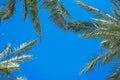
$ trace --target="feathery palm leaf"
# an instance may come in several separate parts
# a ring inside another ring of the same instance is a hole
[[[50,14],[50,19],[59,26],[63,28],[64,29],[67,23],[66,18],[67,17],[68,18],[72,18],[72,17],[69,12],[65,9],[64,4],[58,0],[41,0],[42,4],[40,5],[49,10],[51,15]]]
[[[24,7],[24,20],[26,20],[28,14],[30,14],[31,18],[32,21],[34,25],[36,30],[40,37],[41,37],[41,30],[40,25],[40,21],[38,17],[38,1],[36,0],[23,0],[24,4],[23,9]],[[15,11],[15,5],[17,1],[15,0],[6,0],[8,1],[4,3],[4,7],[1,11],[0,9],[0,21],[10,19],[13,15]]]
[[[25,51],[29,50],[31,47],[37,43],[37,40],[31,40],[30,42],[26,42],[20,45],[20,47],[16,48],[15,48],[10,52],[13,53],[14,53],[18,54]]]
[[[15,4],[16,0],[9,0],[4,4],[4,8],[1,12],[0,10],[0,14],[1,20],[5,20],[11,18],[13,15],[15,11]]]
[[[119,27],[120,23],[120,0],[111,0],[111,1],[117,9],[116,11],[116,9],[112,9],[112,11],[115,17],[113,17],[101,11],[96,8],[89,5],[83,2],[77,1],[77,5],[78,4],[83,8],[93,13],[94,14],[101,16],[100,18],[92,18],[93,23],[90,23],[94,26],[90,27],[88,28],[89,27],[85,25],[75,25],[75,26],[70,29],[72,29],[77,32],[81,34],[81,32],[78,31],[82,28],[80,27],[83,26],[83,27],[89,29],[84,30],[82,31],[86,31],[82,33],[82,37],[83,36],[85,37],[100,38],[102,39],[101,46],[107,49],[108,49],[108,51],[103,53],[102,56],[98,55],[95,59],[91,60],[81,72],[81,73],[85,73],[89,71],[93,70],[98,61],[102,61],[102,64],[105,64],[114,60],[117,59],[120,61],[119,59],[120,53],[120,25]],[[120,70],[118,67],[115,72],[113,76],[109,77],[108,80],[119,80],[120,78]],[[74,25],[72,24],[68,25],[70,26]],[[74,28],[75,27],[77,28]]]
[[[27,5],[23,7],[25,7],[24,18],[28,15],[27,14],[29,11],[29,13],[31,17],[31,19],[32,21],[35,26],[36,31],[37,31],[41,38],[42,31],[41,33],[40,23],[38,15],[38,7],[37,0],[25,0],[25,5]],[[27,12],[27,7],[28,9],[28,10]]]
[[[100,16],[104,19],[114,21],[116,21],[116,19],[111,16],[110,15],[105,13],[101,11],[96,8],[84,3],[79,1],[77,1],[77,5],[78,4],[83,8],[89,11],[89,12],[93,12],[91,13],[96,14]]]
[[[27,55],[29,54],[26,55],[25,53],[26,49],[27,49],[33,46],[37,41],[35,40],[33,40],[29,42],[25,42],[24,44],[20,45],[20,48],[16,48],[11,54],[11,49],[10,51],[11,47],[10,44],[6,45],[5,49],[0,53],[0,59],[1,57],[0,64],[0,71],[6,74],[11,77],[10,74],[11,76],[10,72],[14,70],[16,70],[20,68],[20,64],[19,63],[29,59],[32,58],[32,55]],[[17,56],[19,55],[17,55],[18,51],[21,55]],[[23,55],[22,53],[23,53],[24,50],[24,54]],[[5,55],[6,54],[8,55]]]
[[[23,7],[24,9],[23,13],[24,11],[24,20],[26,20],[27,16],[30,15],[30,19],[31,19],[33,24],[34,24],[36,31],[39,35],[41,38],[42,33],[40,24],[39,15],[38,17],[39,13],[38,15],[39,10],[38,6],[39,2],[41,2],[41,6],[44,7],[50,11],[50,17],[49,17],[53,22],[59,26],[64,29],[66,29],[67,22],[66,18],[67,18],[71,19],[72,17],[65,7],[64,8],[64,3],[59,1],[60,0],[39,0],[41,1],[37,0],[19,0],[23,2]],[[8,0],[8,1],[4,3],[4,7],[3,10],[0,11],[0,21],[3,20],[4,20],[8,19],[12,17],[15,11],[15,6],[16,0]]]

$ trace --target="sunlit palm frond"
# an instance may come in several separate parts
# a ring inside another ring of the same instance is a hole
[[[7,53],[10,48],[10,44],[7,44],[3,51],[0,53],[0,57],[2,57]]]
[[[15,48],[15,49],[11,54],[11,49],[12,49],[10,45],[11,44],[6,45],[6,46],[2,52],[0,54],[0,71],[9,76],[11,75],[11,71],[15,70],[20,69],[20,64],[19,63],[27,60],[33,57],[31,56],[33,55],[24,54],[26,53],[22,54],[20,53],[22,53],[26,51],[26,49],[30,48],[38,41],[36,40],[31,40],[33,41],[26,42],[21,45],[20,46],[19,48]],[[18,51],[19,52],[21,55],[18,55]]]
[[[16,48],[15,48],[10,52],[13,53],[19,54],[20,53],[28,50],[37,43],[37,40],[32,40],[28,42],[26,42],[20,45],[20,47]]]

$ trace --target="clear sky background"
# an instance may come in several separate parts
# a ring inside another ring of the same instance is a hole
[[[39,15],[41,23],[42,31],[42,42],[37,44],[30,53],[31,53],[36,57],[32,59],[21,64],[21,68],[20,71],[16,71],[19,76],[26,76],[28,80],[105,80],[106,76],[107,76],[111,73],[108,73],[109,69],[108,64],[103,67],[99,67],[97,66],[94,71],[87,73],[88,74],[79,75],[80,70],[84,67],[87,62],[91,59],[93,54],[98,53],[103,50],[100,46],[100,39],[82,38],[79,34],[72,32],[68,31],[64,31],[62,30],[51,21],[48,18],[50,14],[49,13],[46,9],[44,9],[39,6],[40,8]],[[24,23],[23,16],[23,8],[21,8],[23,4],[19,3],[19,5],[17,2],[17,7],[15,13],[15,15],[9,20],[5,21],[4,20],[0,26],[0,33],[2,34],[0,37],[0,50],[4,48],[4,45],[8,43],[12,43],[12,46],[17,46],[22,43],[33,39],[38,39],[38,36],[34,29],[34,26],[33,26],[31,21],[28,16],[27,20]],[[74,20],[90,20],[91,17],[95,17],[95,16],[81,8],[76,4],[74,0],[61,0],[64,2],[65,6],[73,16]],[[112,5],[109,0],[81,0],[92,5],[107,13],[111,13],[110,8],[111,10]]]

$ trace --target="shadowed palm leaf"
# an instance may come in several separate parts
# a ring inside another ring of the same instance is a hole
[[[67,22],[66,18],[70,18],[68,19],[72,18],[72,17],[69,12],[65,9],[64,4],[65,3],[58,1],[60,0],[41,0],[42,4],[40,5],[42,6],[50,11],[50,17],[49,18],[55,23],[62,28],[65,29],[65,27],[67,23]]]
[[[39,10],[38,5],[40,1],[41,5],[41,6],[49,10],[51,15],[50,16],[49,18],[55,23],[62,28],[65,29],[65,27],[67,23],[66,18],[72,18],[72,17],[69,13],[64,6],[64,3],[59,1],[60,0],[17,0],[19,1],[13,0],[6,0],[8,1],[4,3],[4,7],[1,11],[0,9],[0,21],[8,19],[10,19],[13,15],[15,11],[15,6],[16,2],[22,1],[23,2],[24,14],[24,19],[25,21],[29,13],[30,17],[30,19],[31,19],[35,27],[36,31],[39,35],[41,37],[42,32],[41,30],[39,16],[38,17],[39,13],[38,15]]]
[[[41,33],[40,22],[38,16],[38,4],[37,0],[22,0],[24,4],[23,8],[24,6],[24,20],[26,20],[28,14],[30,14],[31,17],[30,17],[34,25],[36,30],[40,37],[41,37]],[[5,7],[1,10],[0,11],[0,17],[1,21],[4,20],[10,19],[13,15],[15,11],[15,6],[16,2],[19,2],[15,0],[6,0],[8,1],[4,2],[3,6]]]

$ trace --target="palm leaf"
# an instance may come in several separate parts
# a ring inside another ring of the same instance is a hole
[[[99,10],[98,9],[87,4],[79,1],[77,3],[83,8],[93,13],[94,14],[96,14],[102,17],[100,18],[92,18],[93,24],[95,26],[91,31],[91,28],[87,28],[90,30],[85,30],[88,32],[86,33],[83,32],[82,36],[87,37],[98,38],[102,39],[101,46],[102,47],[107,49],[107,52],[104,52],[104,53],[101,57],[97,59],[97,58],[91,60],[85,67],[81,72],[81,73],[85,73],[89,71],[93,70],[99,60],[103,59],[101,63],[101,64],[105,64],[113,61],[119,60],[120,52],[120,25],[119,27],[120,23],[119,21],[120,19],[120,13],[119,15],[120,7],[119,3],[120,1],[118,0],[111,0],[114,5],[117,9],[118,10],[112,9],[112,10],[115,17],[113,17]],[[119,70],[120,72],[119,68],[115,68],[117,69],[115,70],[113,75],[107,78],[107,80],[118,80],[120,79],[120,75],[118,74],[120,74]],[[76,30],[74,27],[73,30]],[[79,27],[78,30],[80,29]],[[81,34],[80,31],[79,33]],[[85,27],[87,27],[86,25]]]
[[[31,17],[31,19],[34,25],[36,30],[40,37],[41,37],[42,33],[41,30],[40,23],[38,15],[38,9],[37,0],[26,0],[27,3],[25,4],[27,4],[29,8],[29,12]],[[28,13],[24,14],[26,15]],[[25,17],[25,16],[24,16],[24,17]]]
[[[7,53],[10,48],[10,44],[7,44],[4,49],[0,54],[0,57],[2,57]]]
[[[28,42],[26,42],[20,45],[20,47],[16,48],[13,49],[11,53],[15,53],[18,54],[22,52],[26,51],[37,43],[37,40],[32,40]]]
[[[24,0],[24,19],[25,21],[28,14],[28,7],[27,0]]]
[[[4,8],[1,12],[0,10],[0,17],[3,19],[1,20],[5,20],[8,19],[12,17],[15,11],[15,2],[17,1],[13,0],[7,0],[9,1],[5,3]]]
[[[96,8],[89,5],[80,1],[77,1],[77,5],[78,4],[83,8],[89,11],[89,12],[93,12],[91,13],[96,14],[107,20],[115,21],[116,23],[116,19],[109,15],[110,14],[105,14],[105,13],[101,11]]]
[[[120,6],[117,4],[120,3],[120,1],[118,0],[111,0],[111,1],[116,8],[120,11]]]
[[[41,0],[41,4],[42,2],[41,6],[49,10],[50,12],[50,17],[49,18],[56,24],[62,28],[65,29],[66,23],[67,25],[66,16],[68,18],[72,18],[72,17],[65,7],[64,8],[64,4],[58,0]]]
[[[0,62],[0,71],[7,75],[8,76],[12,79],[15,79],[15,77],[11,75],[11,71],[15,70],[20,69],[20,64],[19,63],[27,60],[32,58],[32,55],[28,55],[22,54],[21,53],[25,52],[26,50],[34,45],[36,45],[34,44],[38,41],[36,40],[32,40],[28,42],[23,43],[25,44],[20,45],[20,47],[15,49],[13,52],[10,52],[11,47],[10,44],[6,45],[6,46],[2,52],[0,54],[1,59]],[[22,55],[20,55],[18,57],[18,52]],[[8,55],[5,55],[6,54]],[[6,56],[8,57],[5,57]]]
[[[114,72],[113,70],[113,75],[110,76],[106,79],[109,80],[120,80],[120,67],[119,64],[117,68],[115,68]]]

